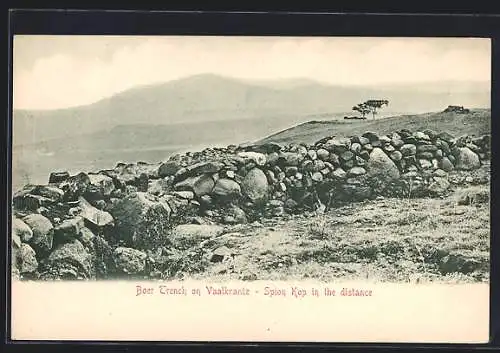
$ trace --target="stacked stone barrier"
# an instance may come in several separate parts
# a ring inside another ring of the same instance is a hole
[[[387,135],[379,135],[373,132],[351,137],[328,136],[311,145],[294,143],[286,145],[274,143],[244,146],[231,145],[226,148],[208,148],[202,151],[174,155],[164,162],[153,164],[141,162],[130,164],[120,163],[114,168],[96,172],[71,175],[66,171],[52,172],[46,185],[27,185],[13,195],[12,240],[14,272],[24,278],[57,279],[88,279],[129,276],[146,273],[151,266],[151,253],[161,254],[166,249],[187,249],[224,231],[223,225],[253,222],[263,217],[273,217],[309,211],[324,212],[337,205],[382,197],[433,197],[445,194],[450,186],[449,173],[455,170],[472,171],[490,159],[491,135],[454,137],[445,132],[401,130]]]

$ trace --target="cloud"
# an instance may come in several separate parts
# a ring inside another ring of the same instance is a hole
[[[14,39],[14,107],[28,109],[51,109],[88,104],[135,86],[167,81],[199,73],[211,73],[247,79],[308,78],[335,84],[364,84],[401,83],[450,80],[489,80],[491,76],[491,51],[489,39],[455,39],[451,38],[433,39],[411,38],[323,38],[249,37],[98,37],[24,36]]]

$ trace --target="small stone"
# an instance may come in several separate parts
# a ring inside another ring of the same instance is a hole
[[[318,159],[322,160],[323,161],[327,161],[329,157],[330,153],[330,152],[325,149],[321,148],[320,150],[319,148],[317,152],[316,152]]]
[[[307,154],[308,154],[309,158],[314,161],[315,160],[317,159],[317,154],[315,150],[309,150]]]
[[[323,180],[323,175],[319,172],[315,172],[311,177],[313,181],[318,182],[322,182]]]
[[[400,148],[400,152],[401,152],[403,156],[408,156],[415,155],[417,151],[417,147],[415,145],[411,144],[405,144]]]
[[[435,176],[440,177],[446,177],[448,175],[444,170],[440,169],[436,169],[433,173]]]
[[[183,199],[190,200],[194,199],[194,192],[190,191],[175,191],[171,194],[174,195],[178,197]]]
[[[348,175],[351,176],[360,176],[366,174],[366,170],[364,168],[360,167],[353,167],[348,171]]]
[[[340,157],[345,161],[347,161],[351,160],[354,156],[353,152],[349,151],[345,151],[347,152],[342,153]]]
[[[347,174],[342,168],[336,168],[332,173],[333,177],[337,179],[342,180],[346,178]]]
[[[418,162],[421,168],[424,169],[431,169],[433,167],[432,163],[428,160],[424,159],[419,159]]]
[[[361,151],[362,147],[360,143],[353,143],[351,146],[351,151],[356,154],[359,154]]]
[[[394,161],[401,161],[401,160],[403,156],[401,152],[399,151],[395,151],[390,154],[390,158]]]

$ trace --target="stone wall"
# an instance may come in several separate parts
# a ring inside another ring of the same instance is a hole
[[[382,197],[431,197],[445,194],[450,185],[448,174],[454,170],[473,171],[490,158],[491,139],[489,135],[478,137],[463,136],[456,138],[445,132],[402,130],[389,135],[379,136],[373,132],[351,137],[325,137],[313,145],[299,144],[281,145],[273,143],[258,146],[215,148],[173,156],[163,163],[118,164],[115,168],[94,173],[71,175],[66,172],[55,172],[50,175],[47,185],[28,185],[13,195],[12,243],[16,274],[29,278],[54,279],[87,279],[129,276],[147,272],[152,253],[166,249],[187,249],[223,230],[222,225],[252,222],[261,218],[308,211],[323,212],[340,204]]]

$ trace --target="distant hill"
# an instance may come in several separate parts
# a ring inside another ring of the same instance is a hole
[[[429,129],[437,131],[445,131],[450,133],[455,136],[460,136],[465,134],[479,136],[485,134],[491,134],[491,109],[476,109],[467,114],[444,113],[442,112],[398,116],[380,119],[355,121],[351,120],[321,121],[309,121],[284,130],[257,141],[256,144],[271,142],[286,144],[293,142],[296,143],[314,143],[324,137],[329,136],[349,136],[360,135],[367,131],[372,131],[381,134],[387,134],[398,130],[405,129],[412,131]]]
[[[86,106],[49,111],[14,110],[13,115],[13,145],[29,144],[60,138],[109,130],[116,126],[137,124],[148,125],[168,125],[178,123],[197,123],[211,121],[235,121],[258,118],[273,119],[289,119],[289,125],[308,115],[321,114],[331,115],[335,113],[351,111],[352,106],[367,99],[385,98],[390,101],[389,107],[384,108],[385,114],[397,112],[415,113],[442,110],[448,105],[455,104],[473,107],[490,107],[490,88],[488,83],[444,82],[439,84],[395,85],[375,87],[353,86],[334,86],[306,79],[267,81],[247,81],[207,74],[203,74],[165,83],[134,88]]]

